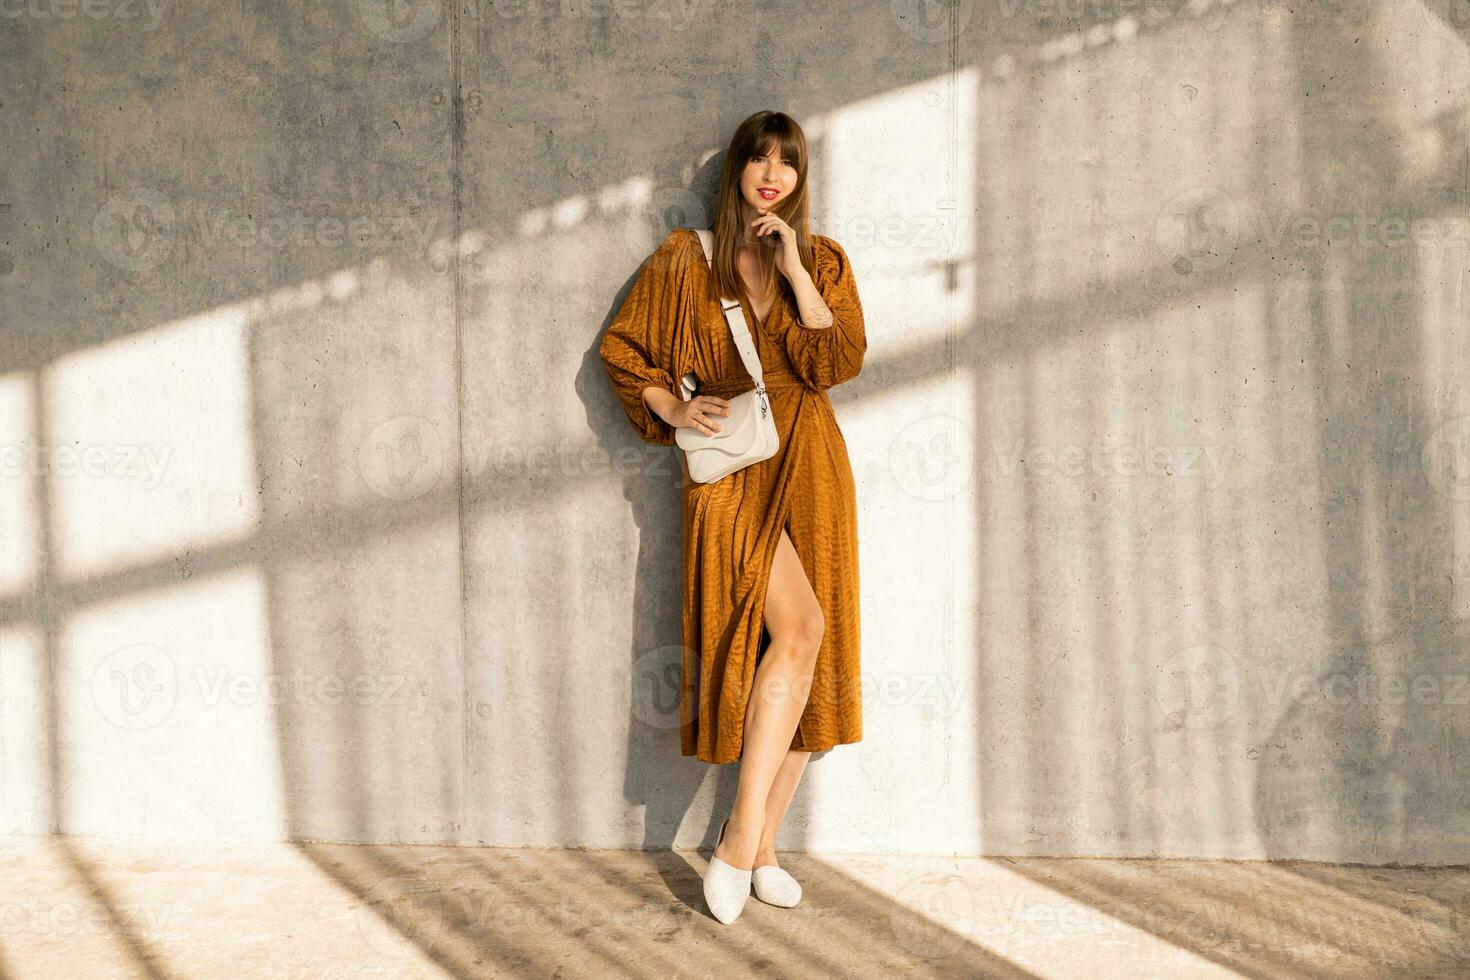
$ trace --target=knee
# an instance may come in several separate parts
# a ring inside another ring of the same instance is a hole
[[[820,607],[814,607],[797,618],[791,629],[791,639],[793,644],[804,658],[815,662],[825,631],[825,621]]]
[[[788,607],[777,623],[770,624],[773,642],[778,642],[781,648],[780,658],[799,670],[814,666],[822,643],[825,631],[825,617],[818,602],[812,601],[808,607],[799,609]]]

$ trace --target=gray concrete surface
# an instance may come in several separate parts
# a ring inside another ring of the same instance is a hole
[[[22,886],[4,901],[4,971],[10,977],[178,978],[235,977],[319,980],[342,978],[859,976],[1212,978],[1219,977],[1328,978],[1463,977],[1470,968],[1470,873],[1463,869],[1391,869],[1295,863],[1078,859],[953,859],[898,856],[788,857],[782,863],[804,883],[803,901],[794,910],[762,905],[752,897],[736,922],[721,926],[704,907],[699,883],[709,852],[640,852],[321,844],[185,844],[76,838],[11,838],[0,844],[6,880]]]
[[[749,111],[780,106],[808,127],[817,229],[843,242],[856,265],[871,346],[863,375],[833,394],[860,484],[866,739],[815,760],[781,842],[792,851],[986,855],[1152,856],[1442,863],[1470,861],[1470,461],[1466,110],[1470,33],[1461,3],[1251,2],[1113,8],[963,3],[941,24],[918,3],[523,5],[355,0],[306,5],[36,2],[4,7],[0,36],[0,830],[186,840],[283,840],[659,848],[709,841],[736,775],[679,757],[674,702],[680,576],[677,465],[632,437],[596,360],[597,340],[644,256],[670,227],[707,223],[719,151]]]

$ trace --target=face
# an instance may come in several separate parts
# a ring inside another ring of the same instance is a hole
[[[751,158],[746,164],[740,180],[740,189],[743,200],[754,210],[768,209],[789,195],[797,185],[798,175],[794,160],[782,158],[778,144],[772,144],[761,154]]]

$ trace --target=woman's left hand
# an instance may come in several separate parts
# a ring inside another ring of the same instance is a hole
[[[797,269],[802,269],[795,231],[782,219],[773,213],[761,212],[750,224],[750,238],[770,241],[762,237],[768,235],[775,240],[775,266],[778,272],[788,277]]]

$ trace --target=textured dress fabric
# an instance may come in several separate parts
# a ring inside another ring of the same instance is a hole
[[[695,483],[685,470],[683,489],[684,575],[680,725],[682,754],[710,763],[736,762],[742,752],[744,719],[758,661],[770,642],[763,618],[770,573],[782,529],[786,529],[824,615],[825,627],[808,698],[790,749],[815,752],[862,739],[858,539],[855,484],[845,441],[826,391],[858,375],[866,352],[865,322],[847,253],[831,238],[813,235],[814,284],[834,316],[830,327],[806,328],[786,295],[777,293],[764,323],[758,323],[747,299],[739,298],[760,357],[780,441],[777,454],[709,484]],[[648,409],[640,392],[655,385],[677,394],[678,379],[691,370],[699,381],[698,393],[728,398],[754,387],[717,301],[708,295],[710,272],[694,229],[674,229],[646,261],[600,344],[600,354],[613,388],[638,436],[645,442],[673,446],[675,429]]]

